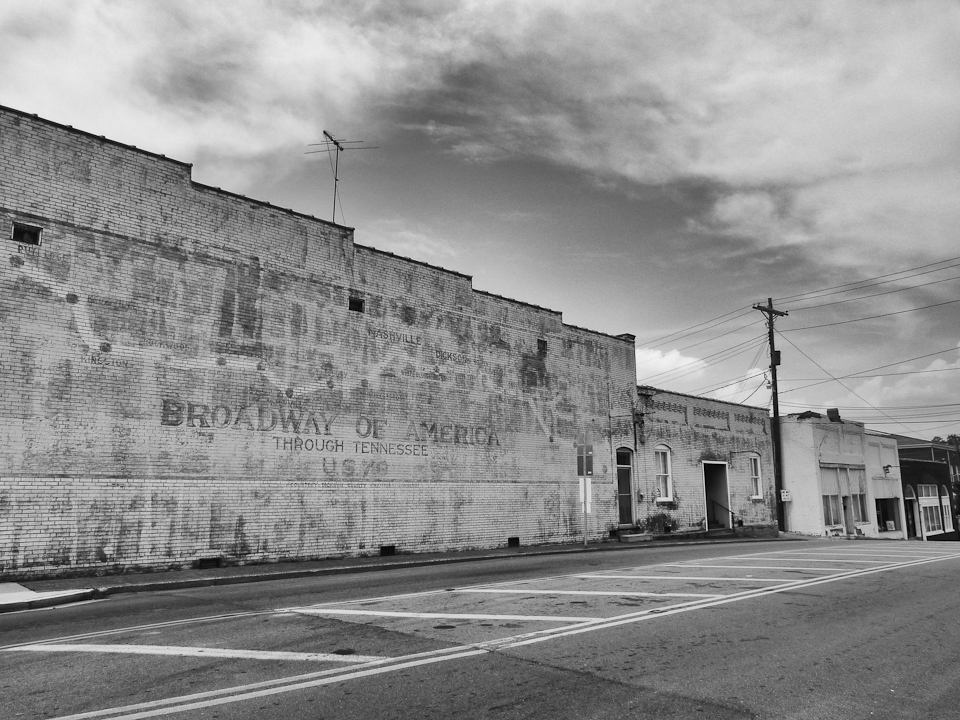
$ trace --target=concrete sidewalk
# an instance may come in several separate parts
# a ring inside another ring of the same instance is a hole
[[[782,535],[778,538],[741,538],[706,540],[660,540],[638,544],[619,543],[615,541],[594,543],[587,545],[567,544],[438,553],[346,558],[312,561],[256,564],[218,568],[63,578],[0,583],[0,613],[45,607],[129,592],[151,592],[191,588],[377,571],[507,558],[592,552],[610,552],[649,549],[680,545],[703,545],[788,542],[803,539]]]

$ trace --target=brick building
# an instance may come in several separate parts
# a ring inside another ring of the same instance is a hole
[[[641,475],[634,500],[635,521],[639,530],[650,533],[693,532],[720,529],[753,535],[776,535],[776,499],[774,490],[773,459],[767,409],[682,394],[641,385],[638,390],[643,423],[638,426],[637,465]],[[621,511],[621,523],[626,519]]]
[[[883,434],[897,445],[897,457],[892,463],[890,473],[894,472],[894,467],[898,468],[906,508],[905,523],[907,537],[931,541],[960,540],[960,532],[957,514],[957,489],[960,484],[960,454],[955,446],[947,443],[928,441],[897,434]]]
[[[467,548],[577,540],[583,533],[577,474],[593,472],[593,510],[586,533],[604,538],[618,523],[617,463],[634,464],[635,354],[632,335],[615,337],[563,324],[560,313],[474,290],[470,277],[355,244],[351,229],[193,182],[189,165],[13,110],[0,107],[0,234],[6,254],[0,275],[0,573],[7,577],[186,566],[204,558],[228,563]]]

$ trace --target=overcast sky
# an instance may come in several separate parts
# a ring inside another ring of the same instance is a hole
[[[566,322],[612,334],[636,334],[639,382],[683,392],[717,397],[768,406],[764,317],[749,307],[770,297],[791,315],[777,320],[782,413],[839,406],[843,418],[868,420],[868,427],[926,438],[960,432],[960,301],[960,291],[960,2],[898,0],[801,2],[592,0],[365,2],[122,1],[0,4],[0,103],[194,164],[194,179],[330,220],[333,173],[326,155],[304,154],[324,133],[378,147],[341,155],[339,222],[356,228],[356,241],[472,275],[476,288],[558,310]],[[855,291],[814,293],[870,278],[887,282]],[[680,332],[703,323],[699,335]]]

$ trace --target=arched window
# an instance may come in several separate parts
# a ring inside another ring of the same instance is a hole
[[[618,511],[620,524],[629,524],[633,523],[632,502],[632,475],[633,453],[630,448],[621,447],[616,449],[616,464],[618,491]]]
[[[904,496],[904,500],[916,500],[916,495],[913,489],[913,487],[908,485],[905,489]]]
[[[656,487],[656,502],[671,502],[673,499],[672,487],[671,448],[663,443],[655,447]]]

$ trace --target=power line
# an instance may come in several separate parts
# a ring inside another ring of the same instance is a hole
[[[915,289],[929,285],[960,279],[959,275],[954,277],[942,279],[898,289],[886,291],[869,295],[824,303],[816,305],[793,307],[790,311],[795,311],[818,308],[861,300]],[[960,265],[952,265],[946,267],[956,267]],[[883,281],[886,282],[895,282],[893,281]],[[884,283],[875,283],[878,285]]]
[[[744,378],[738,378],[730,382],[716,386],[707,386],[707,387],[695,390],[692,394],[702,394],[716,391],[742,382],[753,378],[763,376],[767,370],[764,370],[747,376]]]
[[[696,371],[752,349],[758,340],[762,340],[763,336],[758,336],[734,345],[717,352],[689,362],[665,371],[641,378],[637,381],[642,383],[655,378],[677,372],[677,371],[694,365],[699,365],[692,371]],[[724,357],[708,363],[706,360],[725,354],[729,354]],[[678,378],[671,378],[674,380]]]
[[[702,328],[695,332],[700,332],[736,319],[736,317],[730,318],[721,323],[715,323],[720,320],[736,313],[741,313],[737,317],[743,316],[749,313],[749,308],[741,308],[729,312],[717,317],[677,331],[653,340],[649,343],[644,343],[644,347],[652,349],[662,344],[672,337],[674,341],[688,335],[697,334],[694,332],[689,332],[711,323],[717,324]],[[673,338],[676,335],[680,335],[680,337]]]
[[[952,351],[957,351],[958,347],[954,346],[946,349],[929,353],[900,361],[890,363],[847,375],[842,376],[842,379],[854,379],[858,376],[888,367],[902,364]],[[791,393],[831,381],[829,379],[816,382],[812,384],[784,391],[781,394]]]
[[[960,297],[958,299],[910,309],[861,318],[854,319],[804,327],[787,329],[779,332],[795,332],[805,330],[827,327],[875,319],[897,315],[938,307],[960,302]]]
[[[679,348],[676,348],[668,352],[681,352],[686,350],[724,337],[749,327],[756,322],[752,322],[737,327],[725,332],[707,339]],[[660,358],[652,357],[638,362],[637,366]],[[646,346],[642,349],[654,349]],[[658,357],[663,357],[662,355]]]
[[[748,369],[756,367],[764,350],[766,344],[759,345],[756,353],[748,366]],[[743,386],[746,382],[744,379],[734,395],[735,398],[742,390]],[[751,397],[759,389],[759,385],[748,397]]]
[[[777,302],[781,303],[796,299],[805,298],[823,293],[840,288],[860,289],[851,286],[862,285],[868,282],[919,270],[946,263],[960,260],[960,256],[958,256],[904,270],[903,270],[876,276],[853,282],[798,294],[795,295],[776,298]]]
[[[954,367],[950,368],[946,368],[922,370],[905,372],[882,373],[876,374],[859,374],[842,376],[843,379],[853,379],[897,376],[901,376],[930,373],[935,373],[949,371],[955,371],[960,370],[960,367]],[[821,378],[792,378],[785,381],[794,382],[819,381]]]
[[[960,408],[960,403],[949,403],[945,404],[921,405],[889,406],[876,406],[879,408],[886,410],[911,409],[912,410],[929,408],[956,407]],[[784,404],[790,405],[796,407],[815,408],[821,406],[807,403],[801,403],[789,401],[784,401]],[[842,410],[852,410],[863,409],[861,406],[836,406]]]
[[[820,365],[791,341],[780,333],[784,340],[785,340],[811,362],[828,375],[842,387],[862,401],[867,405],[891,420],[896,424],[895,420],[885,413],[872,405],[856,392],[847,386],[840,380],[834,377]]]
[[[745,399],[739,402],[739,404],[746,404],[747,400],[748,400],[762,387],[767,383],[765,378]]]

